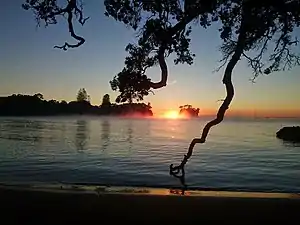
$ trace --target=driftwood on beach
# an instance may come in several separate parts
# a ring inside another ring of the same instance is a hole
[[[300,144],[300,126],[295,126],[291,127],[284,127],[279,130],[276,134],[276,137],[285,141],[295,142],[299,142]]]

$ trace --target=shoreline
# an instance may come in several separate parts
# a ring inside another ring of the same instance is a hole
[[[300,193],[290,192],[279,192],[257,191],[247,191],[215,189],[185,189],[183,193],[183,188],[175,187],[165,188],[167,187],[154,187],[132,186],[110,186],[93,184],[63,183],[0,183],[0,189],[6,189],[28,191],[37,191],[59,193],[59,192],[64,193],[66,192],[71,193],[94,194],[96,195],[103,194],[124,194],[137,195],[160,196],[177,196],[200,197],[216,197],[247,198],[265,198],[288,199],[300,199]]]
[[[15,223],[36,222],[53,224],[58,222],[65,224],[72,222],[87,224],[87,222],[98,221],[98,223],[106,221],[112,222],[113,221],[148,223],[157,223],[162,224],[163,221],[169,223],[181,223],[210,222],[241,221],[254,223],[283,221],[285,224],[294,219],[298,219],[298,215],[300,208],[300,194],[280,193],[241,192],[219,191],[189,191],[188,189],[183,197],[179,189],[154,188],[114,187],[79,185],[43,184],[45,185],[0,185],[1,212],[5,219],[4,221],[9,221]]]

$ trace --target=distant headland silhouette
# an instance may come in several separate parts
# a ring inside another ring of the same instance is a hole
[[[42,116],[65,115],[98,115],[121,116],[153,116],[150,103],[147,104],[143,103],[128,103],[118,104],[110,103],[108,94],[104,95],[102,104],[98,106],[91,105],[88,95],[86,100],[85,97],[78,92],[77,100],[68,102],[64,101],[50,100],[44,100],[43,95],[39,93],[38,94],[30,95],[14,94],[10,96],[4,97],[0,97],[0,116]]]

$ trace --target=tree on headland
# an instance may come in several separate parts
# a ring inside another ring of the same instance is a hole
[[[198,117],[198,116],[200,109],[198,108],[193,108],[192,105],[187,105],[189,104],[178,107],[180,108],[179,114],[182,115],[194,117]]]
[[[44,98],[42,94],[40,93],[36,93],[38,94],[34,94],[34,97],[36,97],[40,99],[41,100],[45,99]]]
[[[103,107],[111,106],[110,98],[109,94],[105,94],[103,97],[101,105]]]
[[[77,94],[77,102],[89,101],[88,100],[88,95],[85,89],[86,88],[80,88]]]
[[[206,29],[213,23],[219,22],[220,27],[218,31],[222,42],[220,50],[223,55],[219,69],[224,68],[224,73],[222,81],[226,89],[226,95],[214,119],[205,125],[200,138],[193,139],[189,147],[188,152],[184,157],[180,165],[171,169],[172,174],[176,174],[183,170],[187,160],[191,157],[195,143],[205,143],[210,128],[222,122],[226,112],[234,96],[234,87],[232,81],[232,73],[239,60],[244,59],[253,71],[253,81],[261,74],[269,74],[277,71],[289,69],[300,64],[300,57],[292,50],[298,43],[295,30],[300,24],[300,0],[279,0],[275,1],[267,0],[186,0],[179,1],[163,0],[142,1],[136,0],[105,0],[106,15],[131,27],[138,32],[138,39],[136,43],[130,43],[126,48],[129,54],[125,59],[125,65],[123,70],[115,76],[111,82],[112,89],[121,92],[117,99],[121,102],[132,102],[134,98],[140,101],[154,89],[161,88],[167,86],[168,70],[165,58],[175,53],[174,64],[185,63],[191,65],[195,55],[190,51],[191,31],[199,26]],[[34,11],[38,22],[42,20],[48,25],[56,23],[57,16],[67,14],[69,29],[72,37],[77,40],[78,44],[70,44],[66,43],[62,46],[55,47],[65,49],[81,46],[84,42],[83,38],[75,34],[72,21],[73,15],[77,16],[78,22],[83,25],[86,20],[83,16],[80,1],[69,0],[65,6],[59,7],[56,0],[50,0],[31,1],[27,0],[23,7]],[[161,70],[161,80],[154,83],[146,74],[147,69],[158,64]]]

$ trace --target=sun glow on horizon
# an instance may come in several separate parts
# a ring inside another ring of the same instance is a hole
[[[173,119],[178,119],[180,116],[178,111],[173,110],[169,110],[165,112],[162,117],[164,118]]]

